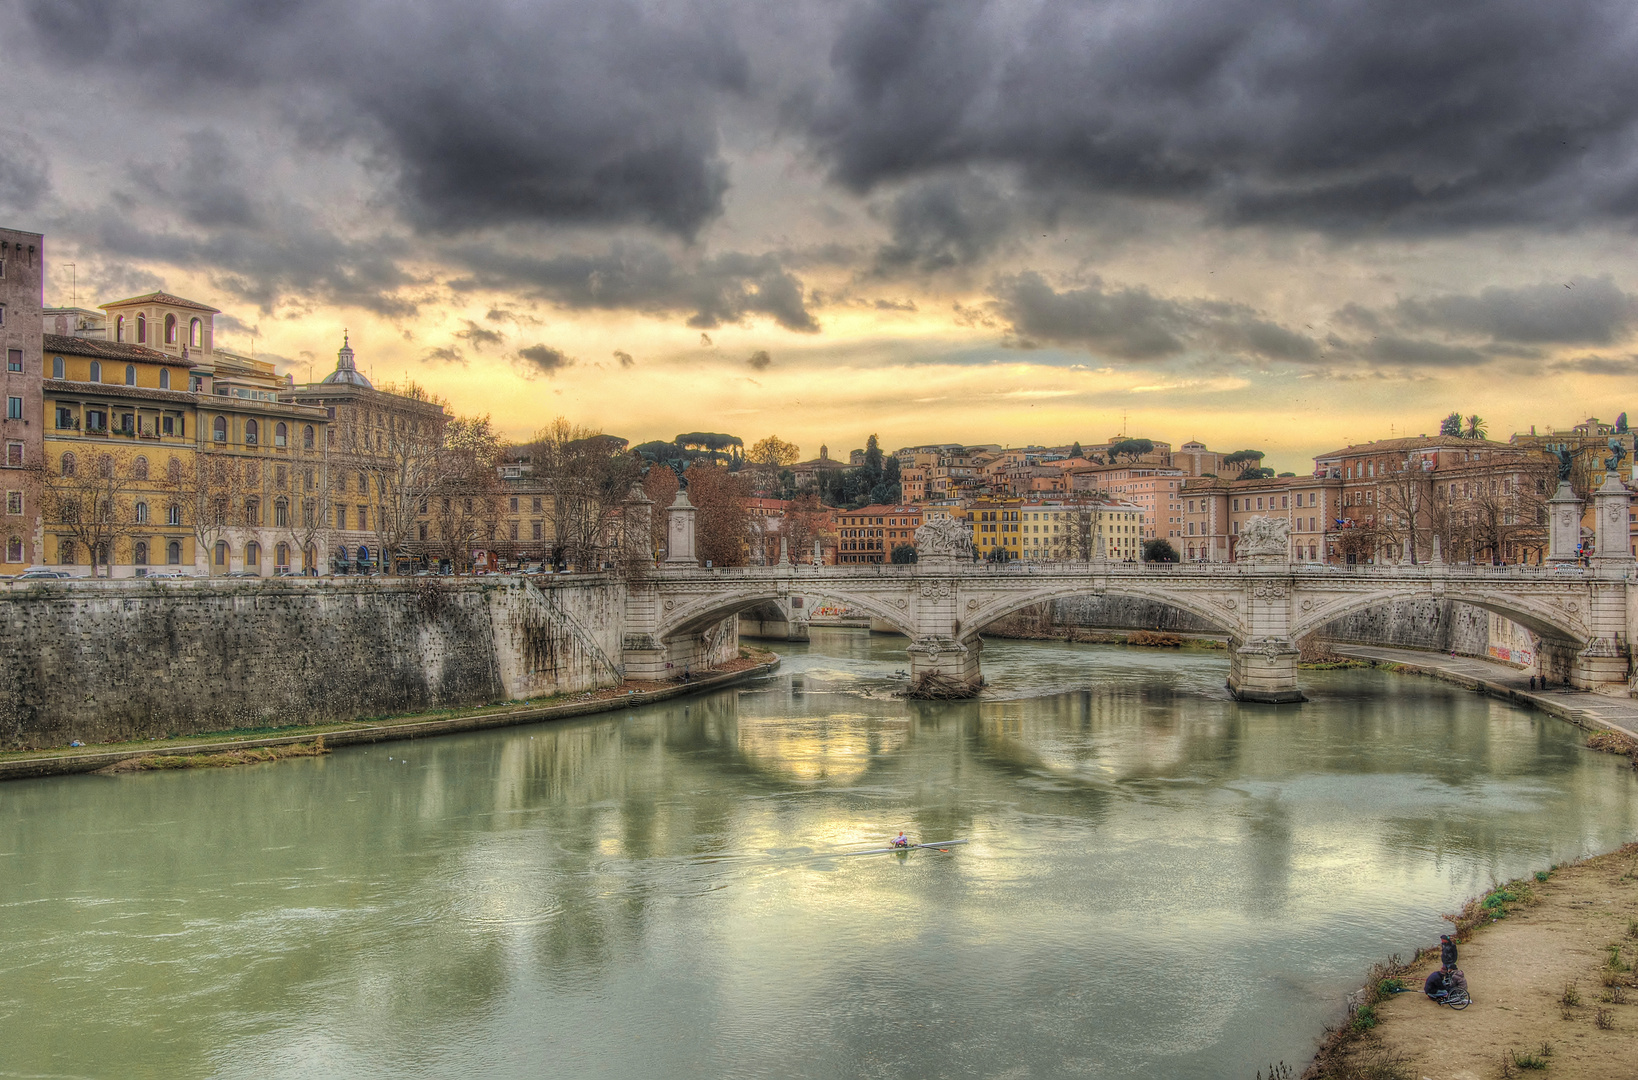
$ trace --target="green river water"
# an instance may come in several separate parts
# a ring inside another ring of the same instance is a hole
[[[1242,707],[1225,697],[1225,654],[989,641],[983,661],[992,686],[977,703],[909,703],[895,697],[902,639],[818,630],[811,645],[776,646],[787,659],[776,677],[731,691],[570,722],[339,751],[327,757],[231,769],[16,782],[0,786],[0,1077],[1119,1077],[1244,1078],[1279,1058],[1300,1065],[1371,961],[1435,940],[1443,913],[1493,882],[1617,845],[1638,835],[1638,785],[1623,759],[1586,751],[1572,726],[1428,679],[1367,671],[1304,673],[1306,705]],[[948,852],[854,856],[904,830],[921,839],[971,838]]]

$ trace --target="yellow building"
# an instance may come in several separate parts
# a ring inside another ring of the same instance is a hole
[[[1022,550],[1020,516],[1021,500],[979,499],[968,505],[966,512],[975,551],[983,558],[1013,560],[1020,558]]]
[[[967,509],[975,549],[985,557],[1036,562],[1090,559],[1100,555],[1113,560],[1140,559],[1145,519],[1143,508],[1122,501],[1072,504],[1057,502],[1028,502],[1017,500],[978,500]],[[991,555],[991,551],[1004,551],[1005,555]]]
[[[95,565],[110,576],[145,576],[165,566],[190,575],[235,572],[258,574],[316,572],[329,546],[326,411],[278,399],[290,383],[270,363],[214,349],[213,308],[160,292],[104,305],[107,338],[43,336],[45,463],[42,494],[46,560],[88,574]]]
[[[44,560],[90,573],[94,547],[98,561],[122,577],[161,566],[192,567],[194,560],[193,532],[187,516],[182,478],[193,473],[196,431],[195,395],[187,392],[190,365],[179,357],[137,345],[49,334],[43,336],[44,513]]]

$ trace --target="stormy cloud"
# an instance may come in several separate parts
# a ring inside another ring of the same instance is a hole
[[[1320,356],[1321,348],[1312,338],[1277,324],[1247,306],[1200,298],[1180,299],[1161,297],[1144,288],[1108,287],[1098,278],[1080,287],[1057,290],[1038,272],[1026,272],[1001,278],[992,287],[994,308],[1021,344],[1048,343],[1079,346],[1103,357],[1140,362],[1172,358],[1191,350],[1234,354],[1253,360],[1309,362]]]
[[[595,255],[559,255],[545,258],[496,250],[492,247],[468,247],[456,254],[470,265],[472,274],[456,283],[458,288],[511,289],[547,300],[569,310],[634,310],[658,315],[683,314],[689,327],[708,329],[742,321],[753,315],[767,316],[788,330],[811,333],[819,331],[819,322],[809,310],[803,284],[775,255],[728,252],[712,256],[679,258],[657,245],[627,242]]]
[[[1348,232],[1366,227],[1431,232],[1500,223],[1632,218],[1638,211],[1633,134],[1638,118],[1638,66],[1633,63],[1633,9],[1613,0],[1576,0],[1560,5],[1464,0],[1430,6],[1406,0],[1313,3],[1305,0],[1197,0],[1180,4],[1085,4],[1066,0],[866,0],[852,5],[831,51],[832,76],[810,101],[806,129],[837,181],[857,191],[955,166],[1009,167],[1038,189],[1196,202],[1227,223],[1273,223]]]

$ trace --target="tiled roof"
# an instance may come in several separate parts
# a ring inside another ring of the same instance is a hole
[[[155,304],[179,307],[211,313],[220,313],[220,310],[203,304],[163,292],[156,291],[152,293],[106,304],[98,305],[103,309],[109,309],[131,305],[146,304]]]
[[[115,360],[155,362],[189,367],[189,362],[175,356],[143,346],[100,339],[51,334],[43,334],[43,352],[50,354],[59,354]]]
[[[45,393],[68,394],[83,398],[131,398],[149,401],[163,401],[192,404],[199,400],[197,395],[184,391],[168,390],[119,384],[82,382],[66,380],[44,379],[42,385]]]
[[[1350,445],[1337,450],[1315,456],[1316,460],[1338,457],[1442,448],[1451,449],[1464,449],[1485,448],[1493,450],[1517,450],[1508,443],[1469,439],[1457,436],[1441,435],[1397,438]]]

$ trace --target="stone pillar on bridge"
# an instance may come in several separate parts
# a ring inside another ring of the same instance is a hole
[[[1630,496],[1624,484],[1612,469],[1601,487],[1594,493],[1596,546],[1594,560],[1595,566],[1618,571],[1624,576],[1635,560],[1631,547],[1630,514]]]
[[[698,565],[695,541],[695,522],[696,508],[690,503],[685,490],[679,490],[674,501],[667,509],[667,554],[665,563],[668,568],[694,567]]]
[[[1304,698],[1297,686],[1298,649],[1291,637],[1293,583],[1290,567],[1289,523],[1281,519],[1259,517],[1251,519],[1242,529],[1238,549],[1239,561],[1249,562],[1252,568],[1246,576],[1247,588],[1241,601],[1246,637],[1230,641],[1231,665],[1228,687],[1242,701],[1273,703],[1303,702]]]
[[[911,663],[911,687],[908,696],[924,698],[960,698],[974,696],[982,685],[980,658],[983,643],[977,634],[965,634],[957,607],[960,565],[970,562],[973,550],[969,528],[945,514],[928,518],[914,535],[919,558],[915,566],[914,633],[906,650]]]
[[[1576,497],[1571,483],[1566,479],[1560,481],[1557,491],[1548,502],[1549,534],[1549,550],[1548,561],[1554,563],[1574,563],[1577,558],[1577,549],[1580,539],[1580,523],[1582,515],[1582,501]]]
[[[1630,535],[1630,494],[1613,469],[1604,483],[1594,494],[1596,540],[1593,567],[1595,580],[1591,585],[1589,620],[1591,635],[1586,646],[1576,653],[1571,678],[1572,684],[1584,688],[1628,682],[1630,669],[1630,641],[1628,635],[1628,579],[1637,561],[1632,554]]]

